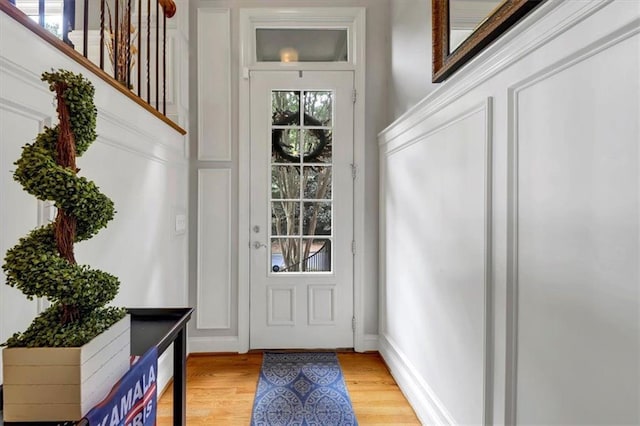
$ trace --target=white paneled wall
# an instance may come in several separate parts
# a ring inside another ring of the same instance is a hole
[[[627,1],[546,2],[527,19],[380,134],[381,182],[381,352],[424,424],[640,424],[640,156],[640,4]]]
[[[4,59],[0,58],[0,97],[0,128],[2,132],[2,142],[0,148],[0,251],[3,260],[5,252],[16,244],[20,238],[39,225],[38,202],[35,198],[23,191],[21,186],[13,181],[12,172],[16,167],[12,164],[20,155],[21,151],[20,147],[26,142],[32,140],[47,120],[50,106],[50,98],[43,112],[31,108],[37,105],[21,105],[7,96],[8,84],[16,83],[16,79],[4,78],[8,65]],[[14,333],[25,329],[38,312],[37,301],[29,301],[19,290],[4,285],[4,273],[0,277],[0,342],[3,342]],[[10,215],[4,214],[9,205],[17,213]],[[0,384],[2,381],[2,371],[0,371]]]
[[[36,199],[22,190],[21,186],[12,179],[13,163],[20,155],[22,146],[34,139],[44,124],[57,124],[53,95],[46,84],[40,81],[40,73],[55,68],[62,68],[81,73],[92,81],[96,89],[97,123],[98,139],[78,161],[81,175],[93,181],[114,201],[117,213],[113,221],[92,239],[75,246],[77,262],[115,274],[121,281],[120,293],[113,303],[120,306],[155,307],[187,305],[187,235],[176,223],[180,217],[186,217],[187,209],[188,164],[185,157],[186,138],[145,110],[4,14],[0,13],[0,249],[2,256],[22,236],[42,222],[43,215]],[[4,275],[0,283],[0,341],[5,341],[12,333],[25,329],[37,312],[37,302],[28,302],[24,295],[4,285]],[[160,384],[166,383],[171,374],[171,364],[161,359]]]
[[[205,307],[197,311],[197,321],[196,325],[198,329],[229,329],[231,325],[231,187],[231,171],[227,169],[199,169],[198,174],[198,247],[197,298],[199,305]]]
[[[214,333],[226,334],[233,333],[236,321],[232,321],[232,315],[237,312],[232,303],[232,280],[236,258],[233,254],[232,239],[232,229],[235,222],[232,218],[232,208],[235,197],[232,193],[231,103],[231,43],[230,10],[222,8],[197,8],[197,78],[198,90],[197,103],[198,107],[197,136],[197,210],[196,295],[195,304],[199,307],[195,326],[197,330],[215,330]],[[214,338],[192,337],[190,344],[193,351],[238,350],[237,346],[229,348],[237,342],[237,338],[219,337]]]
[[[444,119],[431,132],[387,152],[385,187],[395,189],[389,194],[385,214],[387,226],[387,265],[396,280],[407,283],[406,291],[387,290],[388,306],[403,306],[403,315],[387,315],[385,322],[388,335],[411,358],[422,360],[414,369],[437,391],[441,404],[456,415],[455,420],[462,424],[478,424],[483,422],[483,400],[487,367],[485,349],[488,345],[487,314],[488,275],[491,265],[489,234],[491,171],[489,167],[491,114],[489,100],[469,110]],[[425,321],[420,325],[420,339],[406,330],[405,316],[423,317]]]
[[[202,161],[231,161],[231,103],[230,35],[230,9],[221,9],[201,8],[197,10],[198,28],[198,87],[201,94],[198,98],[198,159]]]
[[[192,266],[195,270],[195,289],[192,293],[192,301],[198,308],[197,321],[192,324],[192,331],[189,343],[192,351],[200,352],[225,351],[238,351],[237,324],[237,240],[236,235],[237,223],[235,206],[237,202],[236,176],[234,172],[232,139],[231,28],[231,12],[229,8],[205,7],[192,8],[192,17],[197,23],[195,34],[197,45],[193,50],[197,57],[197,67],[195,71],[197,82],[197,129],[192,176],[192,191],[198,195],[192,201],[197,217],[195,231],[197,242],[193,256]]]
[[[631,424],[638,421],[639,367],[638,269],[640,224],[639,219],[639,155],[640,39],[636,24],[635,35],[625,32],[623,37],[597,43],[578,57],[549,70],[545,70],[511,88],[513,171],[510,200],[513,204],[510,216],[512,233],[508,253],[513,262],[509,282],[513,289],[513,339],[518,342],[512,368],[516,383],[516,421],[532,423]],[[564,396],[562,406],[556,403],[559,394]],[[606,79],[593,79],[593,75],[607,75]]]

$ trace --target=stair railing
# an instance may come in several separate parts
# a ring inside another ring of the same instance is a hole
[[[299,272],[300,265],[302,268],[302,272],[316,272],[331,271],[331,244],[330,240],[326,240],[322,246],[315,252],[304,259],[299,263],[292,264],[284,268],[274,266],[272,270],[279,273],[284,272]]]
[[[47,25],[47,7],[53,5],[57,8],[62,5],[60,20],[61,26],[56,36],[96,65],[103,71],[109,74],[109,70],[105,69],[107,61],[111,63],[112,69],[110,76],[166,118],[167,112],[167,19],[173,17],[176,11],[174,0],[38,0],[36,12],[33,8],[33,1],[28,2],[19,0],[0,0],[0,9],[19,20],[18,13],[25,13],[42,27],[51,30]],[[99,34],[98,52],[92,52],[89,35],[96,30]],[[76,26],[78,14],[82,16],[82,26]],[[98,28],[94,30],[90,27],[97,22]],[[175,125],[176,129],[185,133],[179,126]],[[82,37],[74,37],[74,33]],[[20,20],[25,24],[29,21]]]

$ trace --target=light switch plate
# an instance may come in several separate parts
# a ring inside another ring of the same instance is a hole
[[[184,214],[176,214],[175,219],[175,230],[176,234],[184,234],[186,231],[187,222],[186,215]]]

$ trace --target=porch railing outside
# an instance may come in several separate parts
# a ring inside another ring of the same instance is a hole
[[[300,271],[309,272],[318,272],[331,271],[331,242],[327,239],[318,250],[304,259],[298,264],[298,263],[282,268],[278,266],[272,266],[272,272],[296,272]]]
[[[87,58],[163,115],[167,116],[167,19],[173,17],[176,11],[176,4],[171,0],[7,0],[11,4]]]

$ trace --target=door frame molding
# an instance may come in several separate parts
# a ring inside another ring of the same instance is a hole
[[[354,72],[354,84],[357,95],[354,107],[354,142],[353,161],[357,168],[357,174],[354,184],[354,213],[353,233],[356,247],[364,247],[365,199],[365,95],[365,69],[366,11],[364,7],[326,8],[303,7],[299,8],[258,8],[240,9],[239,124],[239,185],[238,214],[238,325],[239,353],[246,353],[249,349],[250,315],[250,147],[250,71],[266,70],[291,71],[330,71],[348,70]],[[255,28],[266,26],[278,28],[296,27],[331,28],[340,27],[349,29],[350,50],[349,61],[337,63],[258,63],[254,60]],[[353,311],[355,319],[354,346],[355,351],[367,351],[364,330],[364,261],[363,250],[356,250],[353,266]]]

